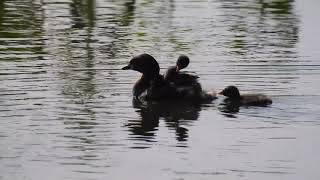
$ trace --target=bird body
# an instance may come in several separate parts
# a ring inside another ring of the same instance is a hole
[[[233,86],[229,86],[219,93],[219,94],[223,95],[227,97],[226,101],[232,103],[236,103],[240,105],[255,106],[263,106],[267,105],[272,104],[272,100],[267,96],[263,94],[246,94],[240,95],[240,93],[237,87]]]
[[[179,84],[173,83],[167,79],[163,76],[159,74],[159,70],[160,70],[158,62],[149,54],[141,54],[131,59],[128,65],[122,68],[123,70],[127,70],[131,69],[142,73],[142,77],[136,82],[133,88],[133,94],[135,98],[140,99],[148,100],[173,99],[180,99],[198,101],[210,101],[216,98],[214,93],[207,93],[203,91],[199,82],[195,80],[194,81],[188,80],[183,80],[183,78],[190,77],[184,74],[178,78],[182,78],[181,83]]]

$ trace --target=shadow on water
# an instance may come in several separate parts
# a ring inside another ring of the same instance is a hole
[[[136,110],[137,113],[141,116],[140,120],[129,121],[127,125],[129,129],[134,137],[137,135],[141,137],[144,140],[150,140],[154,138],[159,127],[159,123],[160,119],[164,119],[166,125],[170,130],[174,130],[176,137],[178,141],[188,141],[188,126],[190,126],[192,122],[198,119],[201,108],[201,104],[183,101],[173,101],[147,102],[142,102],[137,100],[133,100],[133,106]]]

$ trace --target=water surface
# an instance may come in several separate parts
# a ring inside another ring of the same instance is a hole
[[[69,0],[51,1],[47,0],[23,1],[5,0],[0,3],[0,179],[75,179],[79,180],[102,179],[257,179],[265,180],[274,179],[296,180],[300,179],[319,180],[320,146],[319,137],[320,123],[320,87],[318,81],[320,73],[320,49],[318,45],[320,30],[317,19],[320,15],[317,9],[320,5],[317,0],[285,0],[261,1],[249,0],[235,1],[215,0],[153,1]],[[137,72],[120,70],[133,56],[144,52],[151,54],[159,61],[162,73],[168,65],[173,65],[179,54],[187,54],[192,60],[187,70],[198,74],[204,89],[219,91],[229,84],[237,85],[243,93],[252,92],[262,92],[271,96],[274,102],[270,107],[231,107],[224,105],[222,96],[211,103],[200,105],[186,102],[141,104],[132,102],[131,90],[134,82],[141,76]]]

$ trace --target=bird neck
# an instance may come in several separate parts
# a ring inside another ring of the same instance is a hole
[[[159,74],[152,74],[144,73],[141,78],[143,81],[149,82],[156,81],[160,79],[161,79],[162,76]]]

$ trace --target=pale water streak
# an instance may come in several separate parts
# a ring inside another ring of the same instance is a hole
[[[315,180],[320,178],[319,165],[320,96],[319,92],[320,58],[319,39],[320,27],[317,23],[319,2],[315,0],[306,1],[298,0],[243,0],[239,1],[229,0],[185,0],[181,1],[167,0],[154,1],[144,0],[111,1],[107,0],[42,0],[28,1],[3,0],[0,4],[0,180],[23,179],[75,179],[79,180],[100,179],[279,179],[306,179]],[[192,60],[187,70],[198,74],[204,88],[218,91],[231,84],[237,85],[242,92],[261,92],[272,96],[273,104],[267,107],[239,107],[226,105],[221,97],[209,104],[197,104],[186,102],[141,103],[132,101],[131,91],[133,84],[140,76],[137,72],[120,70],[133,56],[145,52],[152,54],[159,61],[162,73],[168,65],[173,65],[179,54],[187,54]]]

